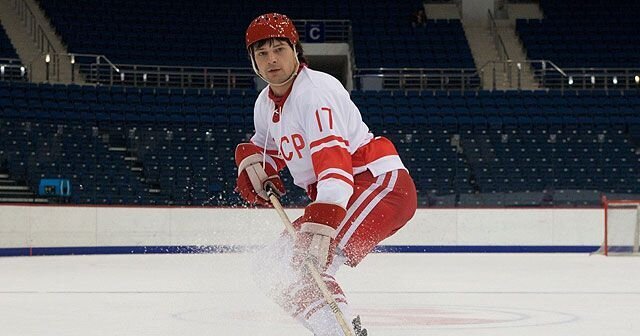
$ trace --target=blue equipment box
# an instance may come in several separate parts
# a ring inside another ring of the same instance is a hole
[[[68,179],[41,179],[39,186],[39,192],[38,192],[40,196],[57,196],[66,197],[70,196],[71,192],[71,188],[70,183]]]

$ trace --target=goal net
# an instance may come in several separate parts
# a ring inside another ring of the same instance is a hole
[[[598,252],[607,255],[623,255],[640,254],[640,200],[609,200],[603,197],[604,213],[604,238],[603,243]]]

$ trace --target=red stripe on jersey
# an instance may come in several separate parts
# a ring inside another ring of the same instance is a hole
[[[267,154],[273,156],[275,156],[279,154],[277,150],[267,150]]]
[[[388,187],[391,179],[391,173],[386,173],[381,184],[377,186],[371,191],[369,195],[366,195],[364,200],[359,204],[358,204],[356,209],[353,210],[348,219],[347,218],[343,219],[342,223],[350,223],[341,227],[339,227],[339,231],[335,239],[337,242],[341,242],[342,239],[348,230],[350,226],[355,224],[359,225],[359,223],[354,223],[355,221],[373,200]],[[354,204],[350,204],[349,207],[355,206]]]
[[[351,160],[351,156],[347,150],[341,147],[332,147],[324,148],[316,152],[311,155],[314,170],[316,177],[325,170],[332,168],[343,170],[347,173],[353,175],[353,170]]]
[[[325,175],[323,178],[322,177],[319,181],[325,180],[333,178],[338,179],[352,186],[354,185],[353,181],[342,175],[334,173],[333,173]]]
[[[349,142],[341,137],[335,135],[331,135],[324,138],[311,142],[310,146],[310,150],[324,143],[330,142],[335,140],[343,143],[347,146],[349,146]]]
[[[367,164],[377,160],[383,157],[391,155],[399,155],[395,147],[391,141],[383,137],[379,137],[370,141],[370,142],[356,150],[352,157],[353,165],[355,167],[361,167]]]
[[[283,169],[286,165],[286,161],[283,159],[276,157],[272,155],[270,155],[274,160],[276,163],[277,167],[277,171],[279,171]]]
[[[279,154],[278,150],[267,150],[266,153],[268,155],[274,160],[277,166],[276,169],[278,171],[282,170],[286,165],[286,163],[284,159],[277,157],[280,155]],[[250,142],[254,145],[260,149],[260,154],[264,154],[264,148],[255,144],[256,143]]]
[[[279,155],[278,150],[267,150],[267,154],[270,155]],[[264,148],[263,147],[259,145],[254,143],[255,142],[250,142],[254,145],[259,148],[262,153],[264,150]]]

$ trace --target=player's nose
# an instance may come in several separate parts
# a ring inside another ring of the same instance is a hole
[[[269,58],[269,62],[273,64],[277,63],[278,58],[276,54],[275,53],[271,53]]]

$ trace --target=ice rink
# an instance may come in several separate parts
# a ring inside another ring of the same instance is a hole
[[[342,268],[337,274],[355,311],[361,315],[365,326],[373,336],[463,335],[520,336],[537,335],[567,336],[638,335],[640,331],[640,258],[591,256],[584,254],[373,254],[356,269]],[[305,329],[297,325],[257,291],[249,276],[249,254],[229,254],[12,257],[0,258],[0,335],[15,336],[38,335],[108,335],[165,336],[186,335],[310,335]]]

